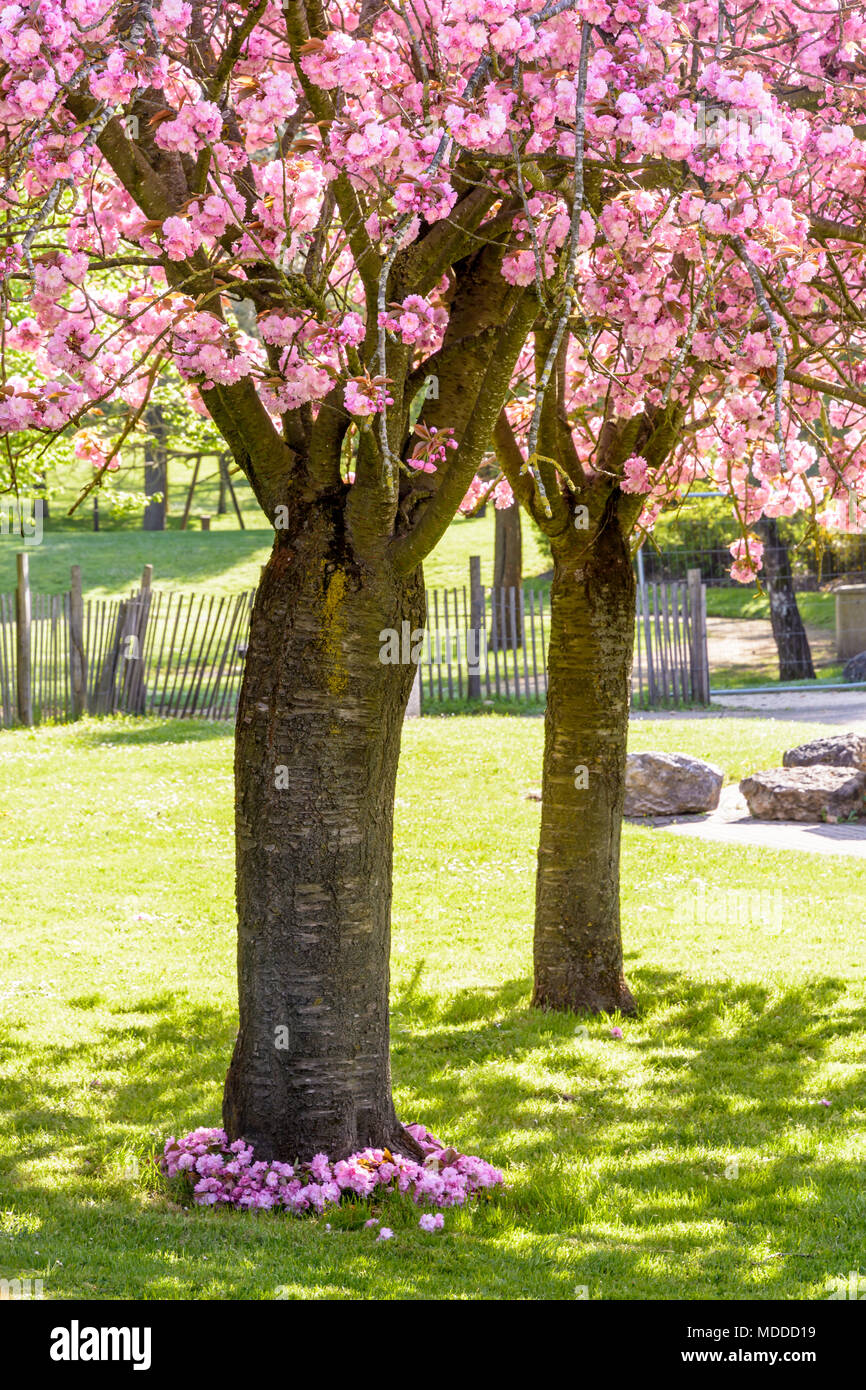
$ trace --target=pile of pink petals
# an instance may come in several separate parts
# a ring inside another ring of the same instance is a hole
[[[325,1154],[318,1154],[310,1162],[297,1165],[278,1161],[255,1161],[252,1147],[241,1139],[230,1143],[223,1129],[199,1129],[178,1140],[169,1137],[160,1160],[161,1170],[171,1179],[182,1175],[191,1184],[194,1203],[204,1206],[220,1205],[241,1208],[278,1209],[297,1214],[323,1211],[326,1206],[338,1204],[346,1197],[371,1198],[387,1190],[409,1193],[417,1203],[438,1207],[460,1206],[475,1195],[503,1184],[503,1173],[477,1157],[462,1155],[444,1146],[419,1123],[405,1127],[425,1154],[421,1163],[384,1149],[366,1149],[332,1163]]]

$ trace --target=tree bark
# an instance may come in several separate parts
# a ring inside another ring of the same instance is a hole
[[[765,546],[763,561],[773,631],[778,653],[780,680],[815,679],[815,673],[809,642],[798,607],[793,582],[788,547],[781,537],[776,518],[763,517],[756,526]]]
[[[306,506],[295,532],[279,531],[257,594],[235,732],[238,946],[240,1027],[225,1087],[224,1124],[231,1138],[246,1137],[260,1158],[308,1159],[322,1150],[335,1159],[368,1145],[417,1150],[397,1120],[391,1095],[388,1008],[393,800],[403,717],[415,672],[414,664],[382,664],[381,630],[422,627],[424,600],[420,569],[401,581],[387,565],[358,567],[345,544],[341,510],[318,503]]]
[[[630,673],[634,636],[635,586],[627,537],[620,524],[614,492],[594,533],[579,531],[552,538],[553,568],[541,821],[536,888],[534,1005],[562,1010],[633,1013],[636,1006],[624,978],[620,923],[619,866],[630,698]]]
[[[498,621],[492,624],[489,643],[490,649],[509,649],[522,646],[522,624],[520,620],[520,596],[522,584],[522,536],[519,504],[515,501],[509,508],[495,508],[494,574],[493,585],[498,617],[498,591],[504,588],[506,592],[506,621],[504,630],[500,630],[502,625]],[[517,607],[517,620],[514,634],[511,629],[510,616],[510,595],[508,590],[515,589],[515,600]]]

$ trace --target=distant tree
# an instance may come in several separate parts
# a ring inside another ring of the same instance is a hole
[[[756,530],[763,543],[763,568],[769,602],[772,627],[778,654],[780,680],[814,679],[815,673],[809,641],[798,606],[793,580],[788,547],[782,538],[776,517],[764,516],[757,521]]]
[[[521,598],[522,592],[522,536],[520,506],[513,499],[509,506],[494,508],[494,565],[493,584],[494,590],[506,591],[507,622],[496,624],[490,636],[490,646],[505,649],[522,646]],[[512,630],[510,619],[510,593],[513,589],[515,600],[516,620]]]
[[[758,521],[799,513],[831,522],[851,507],[866,520],[866,278],[864,272],[866,77],[858,46],[866,37],[866,12],[836,6],[797,11],[779,6],[672,5],[594,8],[585,83],[577,81],[576,203],[582,201],[583,234],[571,248],[572,279],[548,256],[544,222],[528,230],[521,269],[544,305],[495,429],[497,457],[517,498],[549,537],[553,556],[541,823],[536,884],[534,1003],[544,1008],[632,1012],[635,1006],[623,968],[619,873],[635,613],[634,547],[662,511],[697,484],[727,492],[738,535],[730,547],[734,578],[752,583],[767,553],[756,528]],[[777,620],[785,592],[775,553],[768,562]]]
[[[144,492],[150,500],[143,512],[143,528],[147,531],[161,531],[165,529],[166,520],[168,477],[167,448],[167,428],[162,407],[156,402],[148,407],[143,416],[147,434],[144,444]]]

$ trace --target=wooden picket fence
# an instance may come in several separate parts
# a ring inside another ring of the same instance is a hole
[[[706,614],[706,587],[701,581],[700,571],[690,571],[686,582],[644,584],[637,586],[635,640],[632,670],[632,705],[641,708],[662,708],[674,705],[709,704],[710,692]]]
[[[421,699],[440,703],[474,697],[490,701],[504,699],[533,702],[544,701],[546,690],[547,635],[550,627],[550,590],[474,587],[427,590],[427,622],[420,664]]]
[[[221,596],[152,591],[147,583],[123,599],[84,601],[73,591],[60,595],[27,595],[27,640],[22,648],[19,634],[22,618],[14,595],[0,595],[0,728],[17,723],[64,722],[88,713],[100,715],[116,713],[161,715],[182,718],[229,719],[235,712],[242,678],[253,592]],[[24,651],[26,671],[21,670],[20,652]]]
[[[472,698],[493,702],[504,699],[527,703],[544,702],[547,686],[547,647],[550,628],[550,589],[486,587],[480,584],[480,564],[471,563],[469,586],[427,590],[427,627],[421,653],[419,681],[422,701],[440,704]],[[643,585],[637,589],[635,639],[632,673],[632,705],[638,709],[709,703],[709,671],[707,654],[706,591],[698,571],[691,571],[687,582]]]
[[[146,689],[143,696],[134,684],[124,690],[126,700],[135,706],[132,712],[187,718],[227,719],[234,715],[241,686],[254,590],[230,596],[201,596],[179,593],[153,593],[146,621],[147,639],[142,651],[142,660],[135,668]]]
[[[75,568],[69,594],[31,595],[24,562],[16,595],[0,594],[0,727],[116,713],[219,720],[232,718],[238,705],[254,591],[221,596],[152,591],[148,566],[141,586],[124,599],[82,599],[80,571]],[[480,560],[472,558],[469,586],[427,590],[427,619],[418,676],[422,704],[440,705],[465,699],[543,703],[547,688],[546,662],[550,619],[550,589],[486,588],[480,585]],[[709,702],[705,589],[696,570],[686,583],[646,584],[638,588],[632,686],[632,704],[640,709]]]
[[[69,595],[33,595],[31,625],[31,702],[45,719],[65,720],[69,706]],[[0,594],[0,726],[8,727],[17,721],[17,680],[18,676],[16,606],[14,594]]]

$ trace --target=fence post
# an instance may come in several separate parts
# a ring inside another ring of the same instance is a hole
[[[121,657],[123,661],[123,672],[121,693],[122,703],[126,713],[142,715],[146,712],[146,699],[144,657],[147,626],[151,601],[151,585],[153,566],[148,563],[143,570],[140,590],[130,601],[121,637]]]
[[[702,670],[703,702],[707,705],[711,703],[708,649],[707,616],[707,585],[702,582],[700,594],[701,634],[701,654]]]
[[[71,568],[70,604],[70,623],[69,646],[72,719],[79,720],[85,712],[87,700],[87,663],[84,645],[83,622],[83,597],[81,567],[74,564]]]
[[[702,583],[700,569],[688,569],[687,575],[690,621],[690,665],[693,696],[702,704],[710,704],[707,644],[706,611],[706,588]]]
[[[481,699],[481,677],[480,670],[481,644],[484,628],[483,595],[481,584],[481,556],[471,556],[469,562],[470,588],[470,629],[475,661],[468,664],[467,694],[469,699]]]
[[[147,694],[145,683],[145,649],[148,624],[152,600],[151,585],[153,570],[152,564],[146,564],[143,570],[139,597],[140,601],[135,630],[138,648],[138,665],[133,667],[130,696],[130,713],[146,714]]]
[[[16,617],[17,664],[17,707],[19,720],[26,726],[32,726],[33,722],[31,679],[31,595],[29,581],[29,557],[25,551],[16,554],[17,566]]]

